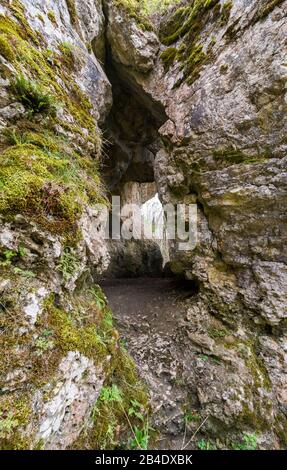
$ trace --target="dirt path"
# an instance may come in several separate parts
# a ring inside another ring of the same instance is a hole
[[[142,377],[146,382],[150,392],[153,411],[153,426],[160,431],[161,436],[157,447],[164,449],[180,449],[184,440],[185,426],[185,414],[190,405],[189,400],[188,387],[184,380],[184,376],[190,374],[188,358],[188,342],[185,335],[184,324],[186,309],[180,299],[190,293],[179,291],[174,280],[164,279],[142,278],[138,279],[120,279],[102,282],[101,284],[116,318],[118,330],[126,342],[126,347],[137,364]]]

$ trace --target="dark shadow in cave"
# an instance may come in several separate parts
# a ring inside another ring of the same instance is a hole
[[[167,119],[164,108],[161,104],[155,102],[132,80],[121,66],[112,62],[108,53],[106,64],[106,73],[112,85],[113,95],[113,106],[103,126],[104,136],[106,140],[104,167],[104,177],[109,190],[114,194],[119,194],[122,185],[126,182],[131,181],[141,183],[149,183],[154,182],[154,157],[163,145],[157,131]]]
[[[105,154],[103,164],[103,175],[110,196],[121,196],[121,204],[130,203],[142,204],[153,197],[157,192],[154,175],[154,164],[155,156],[162,146],[162,142],[159,136],[158,129],[167,119],[164,108],[161,104],[154,102],[136,83],[124,67],[112,61],[110,52],[107,51],[105,70],[112,86],[113,96],[113,106],[103,126],[103,130],[105,141]],[[163,259],[159,245],[153,240],[133,240],[108,240],[111,259],[110,265],[103,277],[107,278],[161,277],[163,273]]]

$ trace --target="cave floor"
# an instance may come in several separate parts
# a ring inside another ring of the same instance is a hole
[[[185,423],[185,417],[190,407],[189,385],[183,380],[189,366],[186,359],[190,353],[184,327],[186,312],[185,298],[193,293],[181,290],[174,279],[158,278],[138,278],[136,279],[115,279],[101,282],[101,286],[107,297],[114,314],[117,327],[127,349],[137,364],[141,378],[146,382],[150,394],[152,410],[151,424],[159,433],[159,438],[155,448],[162,449],[181,449],[188,441],[190,436]],[[192,443],[185,448],[193,449]]]

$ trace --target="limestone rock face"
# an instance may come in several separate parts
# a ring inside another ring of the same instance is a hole
[[[87,49],[88,44],[91,51],[93,42],[98,43],[102,39],[104,32],[104,19],[101,2],[97,0],[71,2],[75,8],[75,12],[73,15],[73,10],[69,11],[68,3],[64,0],[58,0],[55,2],[51,0],[45,0],[42,2],[25,0],[22,2],[26,9],[26,16],[33,28],[43,34],[49,45],[49,48],[53,49],[62,43],[67,44],[67,43],[76,48],[76,54],[80,55],[81,59],[81,67],[77,74],[77,82],[79,85],[89,97],[94,107],[93,111],[97,119],[103,120],[107,114],[111,105],[112,100],[110,84],[100,64],[93,54]]]
[[[81,32],[85,41],[89,43],[103,36],[105,32],[105,23],[101,0],[88,0],[83,2],[76,0],[75,6],[77,13],[78,22],[80,27]]]
[[[59,365],[58,376],[57,378],[58,382],[49,401],[43,402],[42,397],[36,396],[34,406],[36,413],[41,416],[39,430],[37,438],[46,442],[46,449],[53,449],[59,450],[64,449],[73,444],[82,430],[83,423],[88,421],[91,410],[98,397],[103,384],[104,375],[102,370],[95,367],[95,364],[91,360],[77,352],[69,352]],[[84,373],[86,377],[84,382],[82,378]]]
[[[198,203],[198,245],[194,251],[179,252],[176,243],[171,252],[171,267],[174,271],[199,284],[200,300],[210,318],[216,317],[232,330],[237,339],[229,361],[228,352],[233,346],[222,344],[223,362],[207,373],[205,369],[195,386],[204,416],[208,415],[229,429],[239,422],[242,430],[255,429],[263,431],[265,426],[255,405],[256,397],[261,396],[265,416],[269,416],[269,427],[272,431],[272,437],[265,436],[260,444],[264,448],[282,446],[282,429],[286,430],[285,395],[286,368],[282,366],[279,356],[284,357],[286,346],[286,196],[286,62],[285,57],[287,25],[286,21],[287,1],[269,2],[235,0],[227,6],[222,2],[214,2],[209,6],[200,2],[183,2],[186,10],[174,8],[169,11],[159,27],[160,49],[153,68],[148,74],[138,73],[136,56],[129,54],[129,62],[112,47],[112,54],[122,78],[128,76],[130,86],[147,99],[145,104],[161,103],[167,116],[166,122],[158,129],[164,145],[155,158],[154,170],[157,187],[163,203]],[[228,373],[225,362],[236,361],[237,341],[252,342],[252,361],[237,362],[237,374]],[[121,26],[121,15],[112,10],[108,19],[111,37],[112,26],[123,39],[127,37]],[[270,342],[278,359],[271,359],[271,349],[262,345]],[[202,324],[202,338],[209,339],[208,327]],[[191,309],[193,320],[200,313],[194,302]],[[259,381],[254,378],[255,371],[261,371],[263,375]],[[235,400],[228,395],[233,389],[238,391]],[[250,387],[250,397],[244,396],[246,387]],[[206,347],[212,355],[216,345]],[[190,336],[191,343],[198,343],[196,336]],[[274,365],[276,372],[271,373],[270,362]],[[214,379],[218,373],[220,384]],[[225,343],[217,337],[215,342]]]
[[[149,72],[153,68],[159,47],[159,43],[157,37],[153,31],[146,31],[138,27],[135,21],[130,21],[129,17],[124,9],[118,7],[116,2],[111,1],[106,2],[108,13],[108,23],[107,34],[109,43],[114,59],[118,62],[139,72]]]
[[[83,232],[83,240],[74,248],[67,251],[62,238],[41,229],[34,223],[19,215],[10,223],[1,221],[0,237],[1,263],[0,289],[3,335],[1,341],[1,348],[4,360],[1,366],[1,382],[2,398],[0,402],[1,410],[11,409],[11,417],[15,411],[16,402],[28,413],[16,434],[16,444],[32,448],[39,443],[46,449],[64,449],[74,443],[81,433],[84,423],[89,422],[92,409],[99,395],[104,381],[107,377],[111,355],[108,350],[97,351],[98,338],[95,330],[100,326],[99,313],[90,294],[92,280],[89,267],[99,270],[103,257],[107,263],[106,245],[96,251],[95,247],[103,241],[95,238],[96,231],[84,232],[95,225],[91,208],[81,220],[79,226]],[[5,435],[7,440],[12,437]],[[75,295],[76,287],[79,293]],[[76,312],[80,315],[77,319]]]

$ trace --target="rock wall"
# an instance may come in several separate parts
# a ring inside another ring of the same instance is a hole
[[[137,21],[126,30],[127,11],[108,0],[108,37],[115,68],[120,76],[127,79],[133,91],[143,97],[150,110],[162,105],[168,118],[159,130],[164,146],[157,154],[154,167],[156,183],[162,202],[198,203],[199,216],[199,244],[194,252],[180,252],[174,247],[171,263],[172,270],[199,284],[200,292],[190,303],[185,327],[193,348],[207,357],[205,365],[195,359],[192,376],[186,378],[202,419],[208,418],[203,428],[207,435],[224,439],[239,432],[256,432],[261,448],[278,448],[286,442],[286,242],[286,220],[285,213],[286,191],[286,73],[285,59],[287,2],[283,1],[186,1],[170,9],[155,31],[141,30]]]

